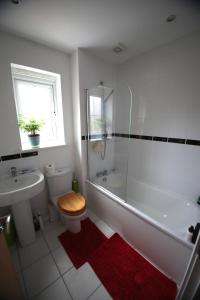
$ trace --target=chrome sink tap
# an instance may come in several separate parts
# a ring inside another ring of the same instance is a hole
[[[11,167],[11,175],[12,177],[16,177],[17,175],[17,171],[16,167]]]

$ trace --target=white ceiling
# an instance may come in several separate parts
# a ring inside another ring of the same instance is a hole
[[[49,46],[59,49],[63,51],[70,52],[78,47],[88,49],[94,54],[112,63],[120,63],[134,56],[176,39],[197,30],[200,30],[200,7],[197,0],[90,0],[21,0],[21,4],[15,5],[9,0],[0,0],[0,30],[12,33]],[[128,47],[123,53],[117,54],[113,53],[112,49],[120,41]],[[165,20],[169,14],[177,14],[177,19],[173,22],[168,24]]]

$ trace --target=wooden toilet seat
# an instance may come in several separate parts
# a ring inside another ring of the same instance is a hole
[[[72,216],[76,216],[82,214],[85,210],[86,206],[86,202],[85,198],[79,193],[71,192],[67,194],[66,194],[63,196],[59,197],[59,198],[57,202],[58,207],[64,214]]]

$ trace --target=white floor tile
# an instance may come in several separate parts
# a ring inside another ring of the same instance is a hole
[[[23,277],[21,272],[18,272],[17,274],[19,281],[23,294],[26,300],[27,298],[28,300],[26,290],[25,289]]]
[[[88,298],[95,290],[97,287],[101,285],[101,283],[96,275],[88,263],[86,263],[81,267],[77,270],[74,268],[72,269],[63,276],[65,283],[66,283],[71,295],[74,300],[84,300]]]
[[[72,299],[68,292],[66,287],[62,279],[58,279],[58,280],[51,285],[51,286],[46,289],[37,297],[34,300],[70,300]]]
[[[65,250],[64,250],[62,246],[53,251],[52,254],[56,262],[58,268],[61,274],[63,274],[71,268],[73,267],[73,265]]]
[[[22,269],[23,269],[30,265],[42,257],[43,257],[49,253],[49,250],[43,237],[41,236],[36,239],[36,242],[33,243],[23,248],[19,248],[19,252]]]
[[[50,222],[48,221],[44,223],[44,231],[42,232],[46,233],[50,231],[55,229],[56,228],[60,226],[62,226],[61,222],[59,219],[53,222]]]
[[[112,298],[102,284],[89,298],[89,300],[111,300],[114,298]]]
[[[18,272],[20,271],[20,263],[18,253],[17,247],[14,247],[10,248],[11,261],[12,260],[15,271]]]
[[[95,223],[96,225],[108,239],[109,238],[114,234],[114,232],[106,223],[101,220],[100,220]]]
[[[26,268],[23,272],[26,288],[28,292],[28,295],[30,299],[34,296],[38,294],[40,292],[46,287],[50,284],[54,282],[60,275],[55,264],[51,255],[48,255],[43,258],[39,260],[35,263],[30,266],[30,267]]]
[[[50,231],[44,232],[44,237],[47,242],[49,247],[51,251],[61,246],[61,244],[59,240],[58,239],[58,235],[60,234],[66,230],[64,226],[60,223],[59,224],[55,224],[54,229],[53,227]]]

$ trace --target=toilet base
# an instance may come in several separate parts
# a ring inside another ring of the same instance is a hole
[[[80,220],[78,221],[70,221],[66,220],[66,223],[68,231],[72,232],[73,233],[79,233],[81,230],[81,225]]]
[[[73,233],[79,233],[81,230],[81,222],[84,218],[85,219],[87,211],[85,210],[81,215],[75,216],[69,216],[62,213],[61,214],[61,220],[64,225],[68,231],[72,232]]]

